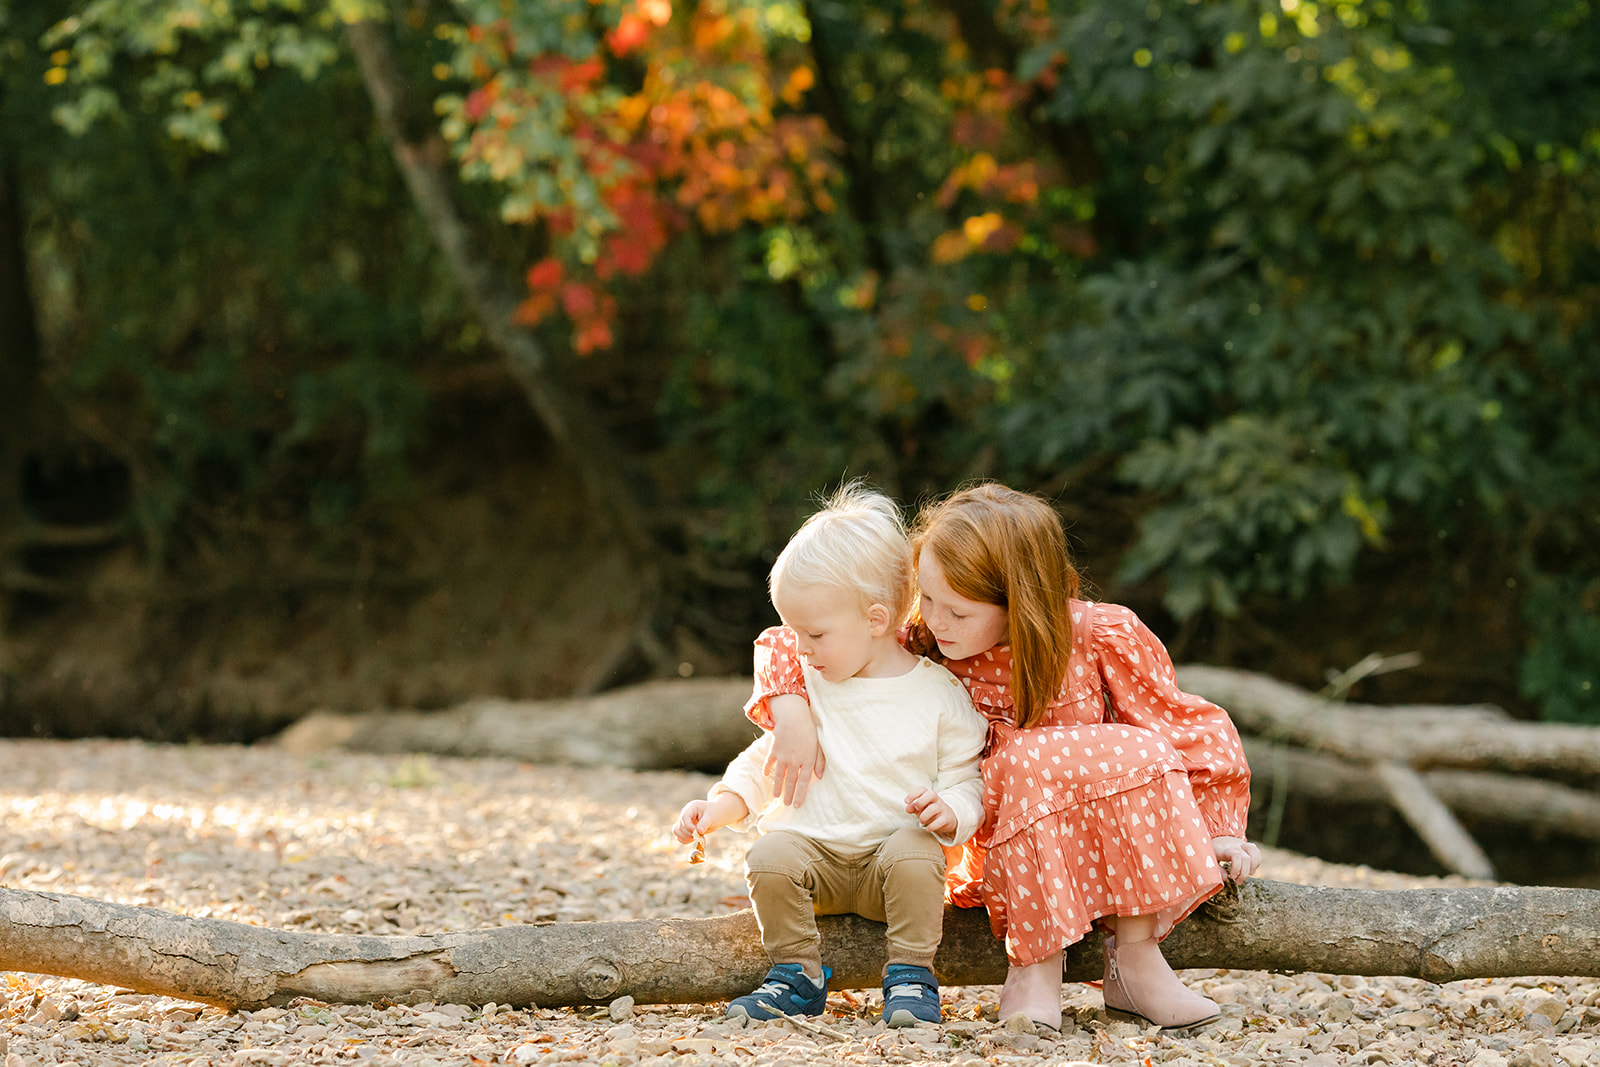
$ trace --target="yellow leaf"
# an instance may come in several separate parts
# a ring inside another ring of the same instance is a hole
[[[980,246],[1004,223],[999,213],[991,212],[981,215],[969,217],[963,224],[962,231],[967,240],[975,247]]]

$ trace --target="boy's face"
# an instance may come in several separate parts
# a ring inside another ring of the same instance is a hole
[[[808,586],[795,590],[784,589],[773,600],[780,617],[797,635],[799,651],[807,663],[827,680],[837,682],[855,676],[869,664],[875,651],[873,642],[886,632],[887,627],[862,608],[859,599],[853,592],[822,586]]]

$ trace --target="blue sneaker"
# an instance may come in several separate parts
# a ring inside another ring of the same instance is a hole
[[[831,976],[831,970],[825,966],[820,986],[805,974],[800,964],[786,963],[773,966],[759,987],[751,993],[737,998],[730,1003],[725,1016],[731,1019],[768,1020],[789,1016],[816,1016],[822,1014],[826,1004],[827,981]]]
[[[883,1003],[882,1018],[887,1026],[892,1028],[941,1023],[942,1017],[937,979],[929,968],[914,965],[896,964],[888,966],[883,981]]]

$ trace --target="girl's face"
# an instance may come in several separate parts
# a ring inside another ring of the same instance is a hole
[[[919,555],[918,576],[920,591],[920,613],[923,622],[936,641],[941,654],[951,660],[965,659],[983,652],[1008,639],[1008,614],[1005,608],[995,604],[970,600],[956,594],[947,581],[942,569],[929,549],[924,548]]]
[[[859,674],[874,675],[873,668],[884,650],[880,639],[887,633],[887,611],[876,605],[864,612],[854,592],[823,586],[808,586],[780,592],[773,601],[782,621],[797,634],[799,653],[810,666],[829,681],[838,682]]]

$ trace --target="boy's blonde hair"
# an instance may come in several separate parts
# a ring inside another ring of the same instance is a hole
[[[982,483],[962,490],[923,509],[911,538],[918,559],[924,549],[932,554],[953,592],[966,599],[1006,608],[1012,663],[1012,691],[1016,725],[1026,728],[1040,723],[1063,685],[1073,645],[1070,601],[1079,595],[1080,578],[1070,556],[1060,517],[1045,500],[995,483]],[[937,646],[919,616],[912,621],[911,649],[919,654],[937,656]]]
[[[890,613],[891,629],[897,629],[909,616],[914,598],[914,578],[911,553],[904,520],[898,505],[883,493],[866,488],[859,480],[843,485],[793,536],[775,561],[769,576],[769,593],[775,601],[782,591],[821,586],[840,588],[857,594],[863,613],[873,604],[882,604]]]

